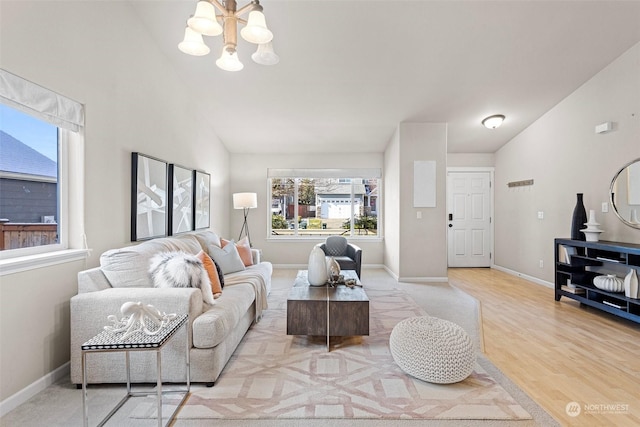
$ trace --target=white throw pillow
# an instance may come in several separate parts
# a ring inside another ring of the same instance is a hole
[[[158,288],[179,287],[191,287],[201,289],[203,299],[206,303],[212,305],[216,303],[212,291],[211,283],[207,273],[201,261],[196,256],[188,254],[184,252],[164,252],[156,255],[151,259],[149,271],[151,275],[154,286]]]
[[[213,246],[209,248],[209,254],[225,275],[227,274],[245,270],[245,266],[240,256],[236,247],[235,242],[231,241],[230,243],[226,244],[224,248],[220,248]]]

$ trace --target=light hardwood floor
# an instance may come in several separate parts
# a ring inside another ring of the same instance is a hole
[[[493,269],[449,269],[450,284],[466,292],[481,301],[484,336],[484,352],[491,361],[559,422],[567,426],[640,426],[640,325],[591,308],[581,307],[578,302],[563,297],[560,302],[555,302],[552,289]],[[566,407],[571,402],[579,403],[581,414],[572,417],[567,414]]]

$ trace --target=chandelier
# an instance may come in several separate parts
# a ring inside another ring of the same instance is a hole
[[[272,42],[273,34],[267,27],[263,9],[258,0],[254,0],[238,10],[235,0],[202,0],[197,3],[195,14],[188,19],[183,41],[177,47],[184,53],[196,56],[202,56],[210,53],[210,48],[203,42],[203,35],[212,36],[223,35],[223,49],[220,57],[215,64],[220,68],[227,71],[239,71],[245,66],[240,62],[237,52],[237,31],[239,22],[245,25],[240,34],[244,40],[258,45],[257,51],[250,56],[256,63],[264,65],[275,65],[280,59],[273,49]],[[248,17],[246,21],[240,17],[248,12]],[[221,14],[216,16],[216,8]]]

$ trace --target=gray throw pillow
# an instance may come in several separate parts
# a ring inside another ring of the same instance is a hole
[[[220,268],[223,274],[227,274],[245,270],[245,266],[240,256],[236,247],[235,242],[231,241],[222,248],[214,246],[209,247],[209,254],[214,261]]]

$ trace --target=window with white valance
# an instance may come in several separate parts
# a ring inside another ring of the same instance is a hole
[[[52,253],[56,259],[64,258],[63,252],[69,252],[70,248],[80,249],[83,245],[83,199],[83,184],[84,106],[78,102],[0,68],[0,131],[2,157],[0,161],[0,217],[2,232],[2,244],[0,252],[0,275],[37,267],[34,256],[43,261],[43,254]],[[75,237],[71,243],[69,238],[71,228]]]

